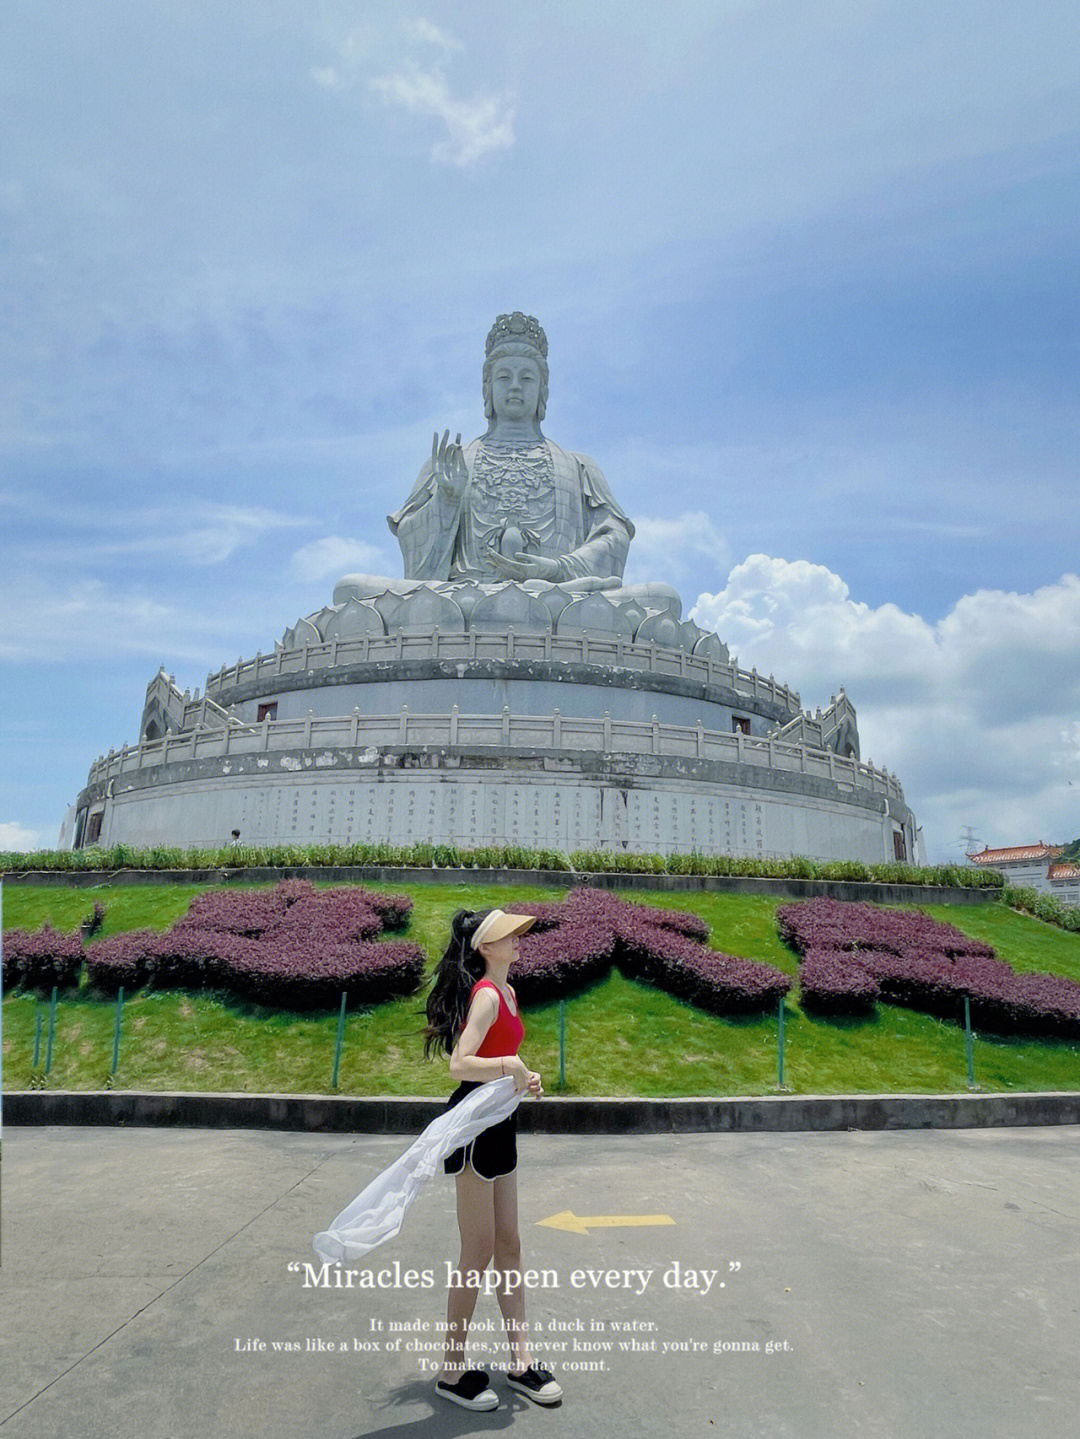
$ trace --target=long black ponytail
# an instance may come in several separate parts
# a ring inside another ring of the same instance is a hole
[[[481,923],[490,911],[475,912],[460,910],[454,915],[449,944],[433,975],[432,986],[426,1005],[427,1023],[424,1046],[425,1058],[434,1058],[441,1049],[450,1054],[464,1025],[472,989],[478,979],[483,978],[486,971],[484,958],[472,945],[471,941]]]

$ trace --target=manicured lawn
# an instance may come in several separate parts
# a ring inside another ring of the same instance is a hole
[[[1080,982],[1080,935],[1066,931],[995,903],[956,909],[947,905],[926,905],[925,910],[936,919],[952,923],[965,932],[994,946],[1000,956],[1019,971],[1037,971],[1057,973]]]
[[[622,1096],[747,1095],[777,1092],[777,1016],[732,1021],[707,1014],[614,972],[566,1004],[567,1094]],[[142,991],[125,999],[117,1088],[313,1092],[330,1090],[337,1014],[285,1014],[213,994]],[[840,1021],[807,1017],[798,1006],[796,988],[786,1004],[785,1085],[795,1093],[919,1092],[964,1091],[967,1081],[963,1031],[956,1026],[910,1011],[880,1004],[874,1020]],[[424,993],[348,1015],[338,1087],[341,1093],[446,1095],[452,1086],[444,1062],[424,1063],[421,1042]],[[76,889],[11,885],[4,887],[4,927],[36,928],[46,919],[59,929],[74,929],[99,898],[106,906],[105,934],[146,926],[167,929],[203,887],[165,884]],[[797,957],[782,944],[775,930],[775,900],[765,896],[638,893],[618,892],[652,906],[695,911],[709,922],[713,947],[797,972]],[[1049,970],[1080,980],[1080,938],[997,906],[946,906],[929,906],[929,913],[989,942],[1016,968]],[[61,1000],[49,1088],[101,1088],[111,1062],[115,1004],[90,997],[84,981],[78,995]],[[975,1070],[980,1089],[1080,1089],[1080,1045],[975,1037]],[[415,907],[407,934],[425,947],[433,967],[442,952],[455,909],[561,899],[566,891],[524,885],[492,890],[451,885],[370,887],[410,892]],[[25,1089],[30,1083],[37,998],[17,991],[3,1000],[4,1089]],[[526,1009],[525,1058],[544,1074],[549,1093],[557,1090],[559,1005],[553,1002]]]

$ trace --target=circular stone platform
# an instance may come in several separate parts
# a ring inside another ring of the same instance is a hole
[[[729,660],[718,642],[704,651],[613,633],[564,632],[550,620],[544,632],[430,629],[294,642],[209,675],[203,695],[182,693],[162,671],[148,688],[140,742],[96,761],[79,801],[75,843],[219,846],[238,828],[245,843],[412,842],[552,848],[844,857],[875,861],[913,854],[914,821],[896,777],[859,760],[854,708],[843,692],[814,717],[801,710],[798,694]]]

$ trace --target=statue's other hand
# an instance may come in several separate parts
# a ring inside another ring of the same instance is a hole
[[[541,579],[557,583],[563,576],[559,561],[519,551],[514,557],[504,556],[492,547],[487,552],[487,557],[493,568],[504,578],[516,580]]]
[[[542,556],[519,552],[514,556],[517,561],[522,563],[526,573],[526,578],[547,580],[553,582],[557,582],[564,577],[561,563],[557,560],[550,559]]]
[[[446,429],[440,442],[437,430],[433,437],[432,457],[431,462],[433,472],[441,490],[453,501],[459,500],[464,492],[468,477],[468,473],[461,444],[461,433],[457,435],[454,442],[449,442],[449,430]]]

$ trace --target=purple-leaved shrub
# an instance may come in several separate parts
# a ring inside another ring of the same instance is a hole
[[[963,1020],[965,996],[969,1001],[972,1023],[983,1029],[1003,1033],[1029,1033],[1045,1038],[1080,1038],[1080,984],[1058,975],[1015,972],[989,945],[923,913],[883,909],[868,903],[855,903],[820,898],[779,907],[776,920],[782,938],[802,956],[799,975],[801,1001],[806,1010],[829,1014],[871,1013],[877,999],[917,1009],[948,1020]]]
[[[212,891],[196,897],[185,916],[166,933],[145,930],[118,934],[86,948],[87,971],[94,986],[105,994],[144,986],[225,989],[240,998],[274,1008],[309,1009],[336,1005],[343,989],[351,1002],[373,1004],[417,990],[426,964],[423,949],[409,941],[375,942],[384,927],[401,928],[412,909],[408,896],[377,894],[352,887],[318,891],[306,880],[285,880],[269,891]]]
[[[32,932],[16,929],[4,933],[2,944],[3,951],[2,982],[5,991],[20,986],[47,994],[55,984],[60,990],[77,985],[83,957],[83,945],[80,933],[66,933],[58,931],[45,924],[41,929]]]
[[[514,971],[516,989],[525,1004],[574,993],[604,975],[614,962],[629,976],[657,986],[685,1001],[716,1013],[750,1013],[772,1008],[791,986],[790,977],[763,962],[724,955],[707,947],[708,925],[697,915],[644,907],[601,890],[580,888],[562,902],[509,906],[513,911],[533,913],[538,924],[522,938],[520,957]]]

